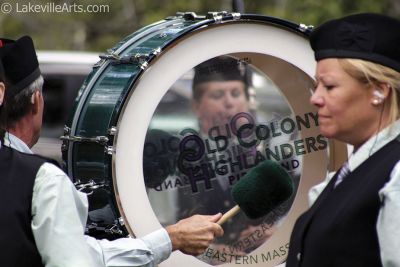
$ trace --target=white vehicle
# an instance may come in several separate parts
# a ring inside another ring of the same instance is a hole
[[[72,107],[73,103],[78,91],[87,75],[91,72],[93,66],[99,59],[98,53],[90,52],[56,51],[38,51],[37,54],[40,67],[44,80],[43,94],[45,103],[41,136],[38,142],[32,149],[35,153],[61,161],[61,141],[59,138],[63,133],[63,127]]]

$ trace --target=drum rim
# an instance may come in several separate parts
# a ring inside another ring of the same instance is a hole
[[[133,87],[136,85],[133,82],[132,84],[127,97],[125,98],[119,113],[117,127],[119,128],[122,118],[130,99],[131,99],[131,94],[135,91]],[[115,161],[116,161],[116,157],[115,153],[112,157],[112,160],[113,168],[111,168],[112,171],[113,183],[115,183],[115,197],[121,198],[120,197],[119,190],[117,185]],[[284,30],[288,30],[287,27],[276,27],[276,24],[266,23],[270,26],[274,28],[284,28]],[[135,82],[137,82],[136,87],[140,82],[141,76],[138,75],[138,77],[136,77]],[[118,140],[118,133],[115,137],[114,142],[114,146],[117,144]],[[118,206],[119,210],[122,214],[124,213],[124,209],[122,206]],[[128,223],[128,230],[129,228],[131,233],[135,233],[133,232]],[[258,23],[258,21],[251,21],[251,22],[259,24],[265,24],[263,23]],[[303,35],[303,37],[308,35],[305,34],[301,34]],[[243,23],[249,21],[240,21]],[[204,30],[207,28],[203,28],[200,30]],[[175,43],[178,39],[174,39]],[[165,47],[165,51],[168,52],[166,48]],[[191,36],[187,36],[188,39]],[[154,64],[154,61],[150,63]],[[293,34],[293,31],[289,31],[292,32]],[[178,36],[181,37],[182,39],[182,36]],[[218,26],[220,25],[215,25]]]

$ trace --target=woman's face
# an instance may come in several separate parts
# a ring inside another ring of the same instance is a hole
[[[376,106],[372,105],[373,96],[372,92],[374,89],[359,82],[353,78],[343,70],[337,59],[331,58],[318,61],[316,72],[316,86],[313,94],[310,99],[311,103],[318,108],[318,120],[321,133],[328,138],[333,138],[353,145],[357,148],[375,134],[379,126],[379,111]]]
[[[203,93],[200,99],[194,103],[194,110],[200,122],[200,127],[203,132],[207,133],[210,128],[229,123],[233,116],[241,112],[248,112],[248,103],[245,92],[245,86],[243,82],[233,80],[231,81],[216,81],[206,82],[199,85],[199,90],[203,90]]]

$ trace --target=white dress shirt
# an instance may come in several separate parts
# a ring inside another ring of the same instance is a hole
[[[39,169],[34,184],[32,202],[32,219],[31,226],[38,250],[46,267],[98,267],[105,266],[109,267],[126,266],[154,266],[169,257],[173,246],[165,229],[160,229],[141,238],[122,238],[114,241],[100,240],[83,235],[88,213],[88,203],[86,195],[76,190],[71,181],[64,172],[54,165],[49,163],[44,163]],[[11,134],[6,133],[4,144],[24,153],[32,153],[25,143]]]

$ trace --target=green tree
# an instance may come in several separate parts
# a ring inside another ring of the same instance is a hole
[[[14,10],[8,14],[0,11],[0,36],[14,38],[27,34],[32,36],[39,49],[85,50],[105,51],[126,36],[142,27],[176,14],[176,12],[192,11],[198,14],[205,14],[210,11],[232,11],[232,0],[92,0],[88,1],[78,0],[29,0],[30,5],[50,6],[51,4],[58,5],[81,5],[85,7],[89,5],[107,6],[109,10],[94,13],[84,12],[32,12],[22,13],[16,11],[17,3],[20,8],[28,2],[18,1],[9,1]],[[271,16],[309,25],[318,25],[326,20],[357,12],[374,12],[387,14],[396,17],[400,17],[400,0],[323,0],[244,0],[245,13]]]

